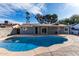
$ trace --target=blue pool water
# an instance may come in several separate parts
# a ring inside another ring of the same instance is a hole
[[[61,44],[65,42],[66,40],[67,42],[67,39],[62,37],[56,36],[36,36],[32,37],[13,37],[3,40],[5,41],[0,42],[0,48],[4,48],[10,51],[26,51],[34,49],[38,47],[46,47],[56,44]]]

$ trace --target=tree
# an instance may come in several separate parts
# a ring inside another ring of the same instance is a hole
[[[74,15],[70,17],[71,24],[78,23],[79,23],[79,15]]]
[[[30,13],[28,12],[26,12],[26,20],[27,18],[26,23],[30,23],[30,19],[29,21],[30,17]]]
[[[51,19],[50,17],[51,23],[55,23],[58,19],[58,16],[55,14],[51,15]]]
[[[44,16],[43,16],[39,14],[38,13],[35,17],[39,23],[42,23],[40,24],[44,23]]]
[[[71,24],[69,25],[74,24],[78,24],[79,22],[79,15],[73,15],[69,18],[66,18],[62,20],[59,21],[60,24],[67,24],[65,25]]]
[[[43,15],[37,14],[35,18],[36,18],[38,22],[42,24],[42,23],[49,24],[55,23],[58,19],[58,16],[56,14],[50,15],[52,14]]]
[[[65,19],[59,21],[60,24],[65,24],[66,25],[70,24],[70,22],[69,18],[65,18]]]

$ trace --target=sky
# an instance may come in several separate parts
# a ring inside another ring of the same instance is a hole
[[[18,23],[23,24],[21,23],[26,23],[26,13],[24,12],[28,11],[31,15],[29,16],[31,16],[30,21],[30,23],[38,23],[36,19],[35,20],[35,15],[38,14],[44,15],[49,14],[57,14],[58,16],[58,20],[60,20],[64,18],[67,18],[73,15],[78,14],[79,14],[79,4],[77,3],[28,3],[30,4],[25,3],[21,4],[23,3],[16,3],[18,4],[14,3],[0,3],[0,23],[6,20],[8,20],[10,22],[14,23]]]

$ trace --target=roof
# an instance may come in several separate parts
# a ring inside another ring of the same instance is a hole
[[[20,25],[18,24],[16,25],[14,25],[13,28],[20,28]]]
[[[25,26],[28,27],[36,27],[39,26],[37,27],[42,26],[56,26],[63,27],[67,25],[61,24],[57,25],[53,24],[24,24],[20,26],[25,27]]]

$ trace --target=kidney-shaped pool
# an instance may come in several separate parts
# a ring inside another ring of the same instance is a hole
[[[29,36],[25,36],[27,37],[12,37],[8,38],[1,42],[0,43],[0,48],[4,48],[10,51],[26,51],[31,50],[38,47],[48,47],[52,45],[59,44],[61,44],[65,42],[66,40],[67,42],[67,39],[59,36],[33,36],[35,37]]]

